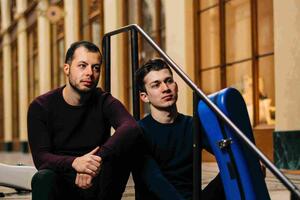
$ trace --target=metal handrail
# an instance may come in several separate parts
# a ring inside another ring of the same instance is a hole
[[[206,104],[223,122],[231,128],[234,132],[244,143],[251,151],[259,157],[261,161],[290,191],[300,199],[300,191],[297,186],[290,181],[262,152],[248,139],[245,135],[225,114],[213,103],[210,100],[197,86],[186,74],[160,47],[155,43],[149,35],[142,30],[137,24],[132,24],[113,31],[109,32],[104,35],[103,42],[103,52],[104,50],[106,68],[104,69],[108,72],[105,81],[106,85],[105,89],[110,90],[110,73],[110,37],[117,34],[130,31],[140,33],[145,40],[151,45],[168,64],[183,80]],[[137,93],[133,94],[137,97]],[[139,102],[138,100],[134,102]],[[136,115],[136,113],[133,114]]]

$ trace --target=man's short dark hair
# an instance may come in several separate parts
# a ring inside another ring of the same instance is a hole
[[[80,47],[84,47],[86,49],[90,52],[97,53],[99,53],[100,57],[100,63],[102,63],[102,55],[99,49],[94,43],[87,41],[79,41],[71,44],[71,45],[67,51],[65,59],[65,64],[71,64],[75,50]]]
[[[145,76],[152,71],[159,71],[163,69],[168,69],[173,76],[172,71],[165,61],[163,59],[159,58],[153,58],[155,59],[151,59],[144,64],[135,72],[136,80],[137,85],[140,92],[146,92],[144,80]]]

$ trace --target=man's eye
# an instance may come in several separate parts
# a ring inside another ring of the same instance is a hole
[[[99,72],[100,70],[100,66],[99,65],[95,65],[94,67],[93,65],[93,70]]]
[[[85,68],[87,66],[84,64],[79,64],[78,66],[81,68]]]
[[[151,87],[154,88],[158,88],[159,86],[158,82],[157,84],[152,84]]]
[[[166,82],[169,83],[173,83],[175,81],[172,79],[167,79]]]

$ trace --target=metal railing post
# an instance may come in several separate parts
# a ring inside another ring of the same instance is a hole
[[[111,90],[111,46],[110,37],[105,37],[103,41],[103,52],[104,56],[105,70],[105,90],[106,92],[110,92]]]
[[[200,121],[198,116],[197,107],[197,102],[199,102],[199,97],[195,94],[197,93],[193,92],[193,119],[194,125],[193,144],[193,200],[197,200],[201,199],[201,195],[200,195],[202,172],[201,174],[202,168],[201,164],[202,158],[202,150],[201,152],[202,147],[200,135],[201,134],[200,129]]]
[[[140,118],[140,108],[139,93],[138,89],[136,85],[136,81],[135,72],[138,68],[139,66],[139,61],[138,42],[138,34],[136,30],[134,29],[133,29],[129,32],[131,32],[131,48],[132,66],[132,87],[133,111],[133,115],[136,120],[139,120]]]

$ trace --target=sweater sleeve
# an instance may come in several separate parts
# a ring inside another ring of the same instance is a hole
[[[147,187],[150,192],[151,192],[157,197],[162,200],[167,200],[171,199],[176,200],[183,200],[183,197],[178,193],[176,189],[165,177],[161,171],[160,168],[157,163],[150,155],[146,155],[143,160],[143,164],[141,169],[139,173],[139,175],[144,183]]]
[[[109,139],[104,143],[100,149],[99,154],[100,157],[105,160],[107,157],[114,156],[118,157],[124,155],[129,156],[127,155],[132,155],[134,148],[136,148],[139,139],[141,135],[141,132],[135,120],[121,103],[121,102],[109,95],[104,103],[103,107],[104,117],[108,120],[109,124],[113,127],[115,131]]]
[[[72,169],[72,163],[75,157],[71,156],[53,154],[51,151],[52,150],[51,145],[51,133],[48,127],[49,122],[47,113],[45,109],[38,103],[35,100],[29,107],[27,118],[28,136],[30,146],[33,159],[35,165],[38,170],[48,168],[46,169],[61,170]]]

